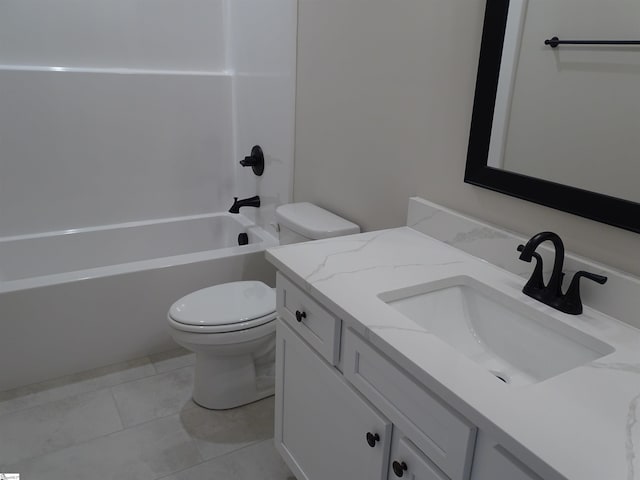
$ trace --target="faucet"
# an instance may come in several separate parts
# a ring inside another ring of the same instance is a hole
[[[565,254],[564,244],[559,236],[552,232],[542,232],[535,235],[524,245],[519,245],[517,249],[521,253],[519,259],[528,262],[536,258],[536,266],[529,280],[523,289],[523,293],[545,304],[565,313],[577,315],[583,313],[583,308],[579,288],[580,280],[583,276],[600,284],[606,283],[607,277],[583,271],[576,272],[565,295],[562,291],[564,254]],[[542,276],[542,257],[534,251],[544,241],[550,241],[554,244],[555,252],[554,265],[549,282],[545,285]]]
[[[239,200],[238,197],[234,197],[234,203],[230,209],[229,208],[229,213],[236,214],[240,214],[240,208],[245,207],[260,207],[260,197],[256,195],[256,196],[244,199]]]

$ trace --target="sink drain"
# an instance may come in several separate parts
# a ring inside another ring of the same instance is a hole
[[[510,383],[508,377],[500,372],[498,372],[492,371],[491,373],[498,379],[507,384],[509,384]]]

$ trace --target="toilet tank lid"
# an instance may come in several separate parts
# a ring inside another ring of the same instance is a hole
[[[256,319],[274,313],[276,306],[276,297],[274,289],[261,282],[255,281],[243,281],[221,284],[196,291],[181,298],[170,307],[169,316],[177,322],[188,325],[202,326],[229,325]]]
[[[360,233],[360,227],[349,221],[313,204],[306,202],[287,204],[280,206],[276,209],[276,219],[278,223],[312,240],[327,238]]]

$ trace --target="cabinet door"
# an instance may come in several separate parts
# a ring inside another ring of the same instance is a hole
[[[330,366],[279,319],[277,330],[276,379],[276,409],[275,442],[279,451],[299,480],[327,480],[331,479],[368,480],[386,480],[389,449],[391,441],[391,424],[345,382],[334,368]]]
[[[448,477],[411,442],[403,436],[396,427],[394,430],[388,472],[388,480],[396,480],[400,478],[408,480],[448,480]]]
[[[479,436],[473,461],[471,480],[494,480],[498,479],[519,480],[542,480],[542,478],[535,473],[500,445],[495,442],[482,431]]]

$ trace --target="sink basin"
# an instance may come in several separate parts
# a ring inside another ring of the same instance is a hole
[[[614,352],[611,346],[574,328],[471,277],[459,276],[435,282],[380,294],[379,298],[423,329],[431,333],[494,374],[499,380],[512,385],[527,385],[547,379]]]

